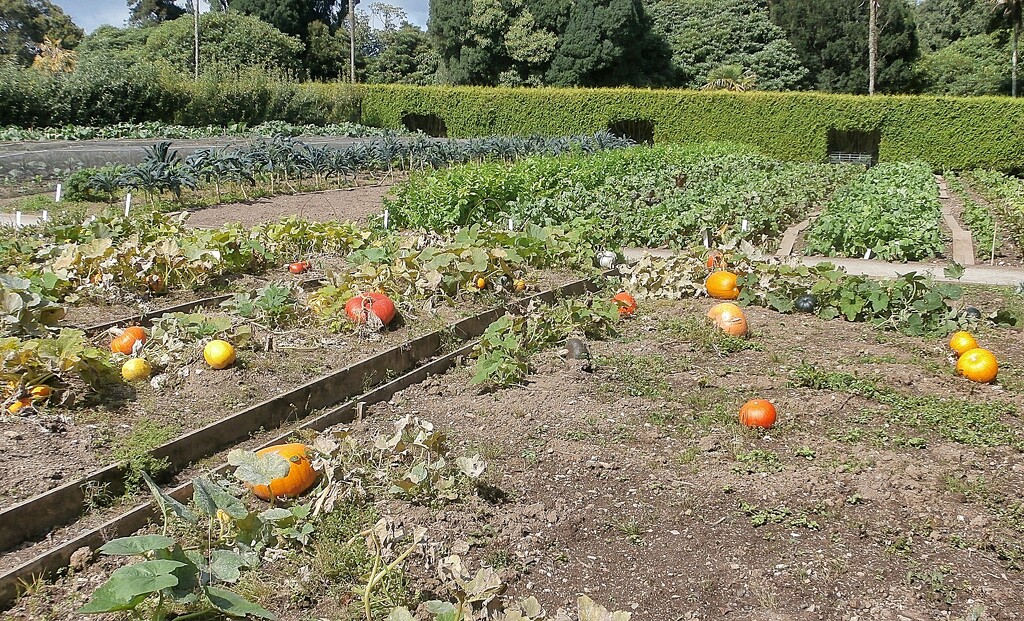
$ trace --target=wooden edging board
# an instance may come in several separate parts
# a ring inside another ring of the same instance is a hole
[[[178,472],[190,463],[244,440],[260,429],[275,428],[287,421],[302,419],[312,412],[345,400],[384,380],[392,373],[404,373],[401,377],[363,395],[358,401],[374,403],[390,389],[392,394],[440,369],[446,370],[457,357],[471,350],[471,346],[465,346],[432,362],[417,367],[423,360],[440,354],[447,343],[463,343],[482,334],[491,323],[507,311],[516,312],[534,300],[551,301],[558,297],[579,295],[597,289],[597,278],[580,279],[462,320],[444,329],[407,342],[182,436],[154,449],[151,454],[158,458],[167,457],[173,472]],[[115,465],[99,469],[80,479],[41,494],[0,512],[0,550],[6,551],[74,521],[82,512],[87,488],[98,483],[107,485],[113,494],[123,490],[124,469]],[[84,545],[93,546],[98,537],[116,536],[142,528],[152,515],[152,503],[146,503],[26,562],[0,577],[0,609],[7,607],[17,595],[18,580],[51,573],[67,565],[73,552]],[[354,401],[304,423],[300,428],[321,429],[346,420],[356,406]]]

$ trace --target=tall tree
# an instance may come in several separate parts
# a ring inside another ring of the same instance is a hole
[[[40,46],[47,37],[52,41],[60,41],[61,48],[73,50],[82,39],[84,33],[60,7],[47,0],[0,0],[0,59],[10,58],[23,65],[28,65],[32,63]]]
[[[299,37],[304,43],[307,39],[310,25],[315,21],[319,21],[329,26],[332,33],[347,16],[348,4],[347,0],[229,0],[229,8],[239,12],[257,17],[285,33]]]
[[[651,33],[651,22],[640,0],[578,0],[559,39],[557,48],[546,77],[548,83],[560,86],[609,86],[624,85],[645,86],[665,84],[671,77],[671,54],[665,41]]]
[[[868,49],[869,51],[869,79],[868,94],[872,96],[875,92],[875,86],[877,74],[878,38],[878,12],[880,0],[868,0],[869,6]]]
[[[784,29],[811,76],[807,86],[820,90],[835,92],[866,93],[869,85],[869,54],[868,49],[869,3],[858,0],[773,0],[771,4],[771,19]],[[878,10],[878,72],[876,86],[882,92],[904,92],[914,87],[913,63],[918,58],[918,45],[913,11],[904,0],[893,0],[882,3]]]
[[[998,33],[976,35],[960,39],[936,52],[924,56],[918,66],[924,92],[939,95],[972,96],[1008,94],[1010,90],[1010,81],[1005,70],[1006,47],[999,39]]]
[[[185,9],[179,6],[172,0],[127,0],[127,4],[130,10],[129,24],[135,26],[150,26],[178,18],[185,14]]]
[[[1020,32],[1024,23],[1024,0],[993,0],[998,14],[1012,30],[1011,47],[1011,96],[1017,97],[1018,66],[1019,42]]]
[[[767,0],[657,0],[648,5],[655,32],[663,36],[671,49],[677,79],[673,84],[689,88],[700,88],[706,85],[713,73],[724,67],[740,67],[740,74],[754,74],[753,87],[764,90],[787,90],[799,87],[807,74],[792,44],[787,40],[785,31],[770,21]]]
[[[992,18],[990,0],[921,0],[915,7],[918,34],[922,51],[928,53],[940,50],[962,39],[986,33]]]

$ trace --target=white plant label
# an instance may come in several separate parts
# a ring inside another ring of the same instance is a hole
[[[866,250],[864,257],[864,259],[870,259],[872,255],[872,252],[870,248]]]
[[[509,218],[508,223],[510,233],[512,231],[514,231],[514,220],[511,218]]]
[[[389,210],[385,209],[383,213],[383,225],[385,229],[387,229],[389,225]]]
[[[747,232],[749,228],[749,224],[747,219],[743,219],[742,222],[742,230],[743,232]]]
[[[126,194],[124,214],[125,217],[128,217],[131,208],[132,196],[130,192]]]
[[[54,201],[56,202],[60,202],[61,201],[62,193],[62,184],[58,183],[56,186],[55,197]]]
[[[703,232],[703,243],[705,247],[706,248],[710,248],[710,233],[706,228]]]
[[[22,212],[20,211],[16,211],[15,214],[15,228],[21,228],[22,226]]]
[[[41,218],[43,222],[49,221],[49,219],[48,210],[43,210]]]

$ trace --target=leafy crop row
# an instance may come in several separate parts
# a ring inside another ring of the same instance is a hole
[[[245,192],[244,186],[254,187],[259,182],[269,183],[271,194],[297,180],[312,179],[318,189],[330,181],[340,185],[361,172],[407,170],[441,167],[488,160],[511,161],[535,154],[589,153],[628,146],[630,141],[601,132],[592,136],[556,138],[506,138],[498,137],[465,141],[432,141],[423,136],[407,141],[388,136],[342,148],[311,144],[284,136],[258,140],[246,146],[202,149],[182,160],[166,140],[146,149],[147,157],[138,165],[126,167],[111,167],[78,173],[69,179],[69,198],[81,198],[81,190],[98,194],[112,201],[114,196],[125,189],[142,190],[148,197],[168,191],[179,198],[183,189],[198,189],[202,183],[213,184],[219,197],[221,184],[234,183]]]
[[[983,170],[974,170],[963,173],[962,179],[985,198],[990,201],[1010,229],[1006,234],[1013,236],[1018,248],[1024,248],[1024,180],[1006,175],[998,172]]]
[[[940,227],[941,211],[936,184],[929,165],[919,162],[880,164],[836,192],[820,217],[816,219],[807,234],[807,253],[831,256],[863,257],[869,249],[875,257],[894,261],[917,260],[941,255],[945,243]]]
[[[780,162],[729,144],[696,147],[682,146],[625,149],[589,156],[535,157],[510,166],[487,163],[415,174],[386,201],[396,224],[439,231],[472,223],[508,223],[567,224],[587,232],[587,237],[599,245],[631,245],[684,247],[702,242],[707,231],[711,244],[745,239],[762,244],[826,199],[836,187],[860,171],[852,167]]]
[[[359,137],[394,135],[396,130],[369,127],[350,122],[330,123],[323,125],[296,125],[281,121],[269,121],[251,126],[241,122],[220,127],[211,125],[196,127],[168,124],[157,121],[135,123],[126,122],[108,126],[85,126],[71,125],[47,128],[21,128],[16,126],[0,127],[0,141],[31,141],[64,140],[70,141],[124,139],[196,139],[220,137],[270,137],[281,135],[294,137],[301,136],[326,136]]]
[[[823,319],[843,318],[848,321],[859,321],[913,335],[930,334],[945,335],[971,323],[962,310],[952,305],[963,296],[961,287],[950,283],[937,283],[914,272],[893,279],[877,280],[863,276],[850,275],[831,264],[823,263],[811,267],[782,265],[768,261],[753,261],[737,255],[727,257],[730,267],[743,275],[739,279],[739,304],[761,306],[785,313],[794,312],[796,298],[811,293],[817,298],[816,314]],[[682,299],[706,294],[703,284],[710,270],[702,258],[694,255],[679,254],[667,259],[646,256],[634,265],[622,268],[633,292],[651,298]],[[1000,322],[1004,317],[990,315],[989,320]]]

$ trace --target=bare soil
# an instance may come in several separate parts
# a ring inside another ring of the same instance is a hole
[[[242,203],[229,203],[192,211],[187,222],[194,227],[217,227],[229,222],[238,222],[249,227],[285,217],[294,216],[316,221],[337,220],[365,223],[369,216],[380,212],[382,197],[391,189],[391,185],[364,185],[358,187],[290,195],[283,195]]]
[[[485,562],[500,570],[512,598],[536,596],[548,611],[573,606],[579,594],[643,620],[715,619],[886,620],[1021,619],[1024,515],[1018,492],[1024,487],[1024,463],[1020,450],[1003,442],[987,447],[958,442],[943,431],[956,418],[903,423],[915,397],[967,405],[996,404],[998,421],[1019,445],[1024,436],[1024,335],[1014,330],[981,329],[976,336],[1000,358],[1000,379],[995,385],[975,385],[954,375],[944,340],[901,336],[857,324],[748,308],[752,348],[732,353],[707,348],[686,326],[706,313],[710,301],[642,302],[639,316],[623,323],[617,339],[589,343],[596,367],[589,373],[566,363],[554,349],[539,356],[525,386],[490,392],[469,384],[471,369],[462,367],[401,392],[388,403],[374,406],[356,433],[387,434],[395,417],[411,413],[431,421],[448,435],[458,454],[480,453],[489,463],[483,487],[460,503],[434,509],[381,498],[376,510],[428,528],[438,556],[459,548],[472,569]],[[345,584],[314,590],[294,574],[312,560],[300,554],[262,566],[258,581],[275,587],[262,590],[261,603],[284,619],[357,618]],[[109,558],[19,601],[11,619],[68,618],[116,565]],[[845,372],[908,396],[907,405],[889,405],[845,391],[795,387],[793,374],[805,362],[823,371]],[[770,399],[779,411],[778,424],[767,432],[745,430],[735,421],[740,404],[751,398]],[[441,584],[414,554],[405,572],[411,590],[434,595]],[[967,298],[974,305],[997,305],[999,294],[984,290]]]

